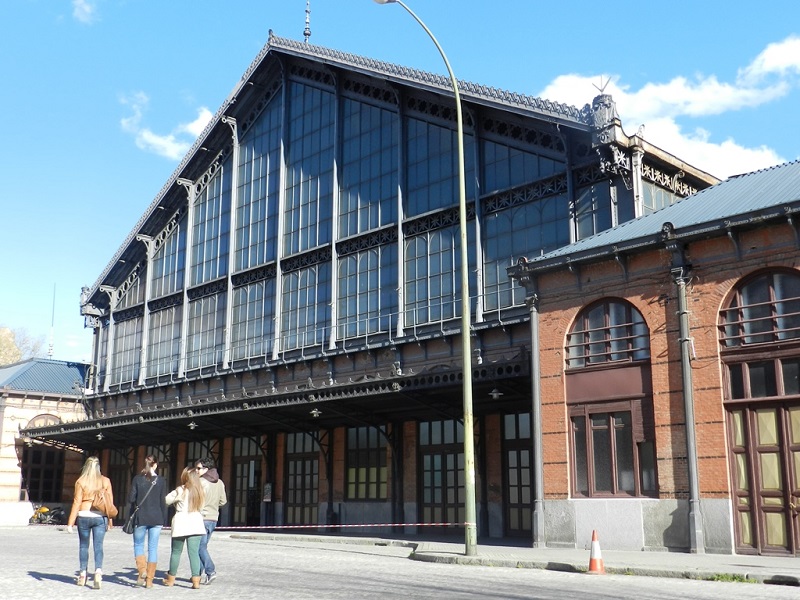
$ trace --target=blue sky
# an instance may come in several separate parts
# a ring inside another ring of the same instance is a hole
[[[271,28],[278,36],[303,40],[306,0],[160,0],[3,0],[0,4],[0,81],[0,114],[4,115],[0,153],[0,254],[0,326],[22,329],[48,346],[52,336],[54,359],[89,360],[91,339],[78,310],[81,286],[92,285],[205,125],[266,42]],[[644,124],[644,139],[721,178],[800,158],[800,4],[795,0],[776,0],[762,4],[713,0],[658,2],[549,0],[406,0],[436,35],[459,79],[582,106],[602,87],[615,98],[625,130],[631,134]],[[310,0],[310,43],[443,74],[444,64],[423,30],[399,5],[380,6],[370,0]]]

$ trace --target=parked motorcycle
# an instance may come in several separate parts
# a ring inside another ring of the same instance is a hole
[[[59,506],[49,508],[43,504],[41,505],[34,505],[35,510],[29,521],[32,524],[49,524],[62,525],[66,523],[67,517],[63,508]]]

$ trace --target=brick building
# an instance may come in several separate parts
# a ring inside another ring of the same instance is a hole
[[[48,359],[33,358],[0,367],[0,525],[12,525],[27,524],[33,510],[32,504],[43,504],[52,507],[71,500],[71,489],[82,465],[81,455],[20,434],[21,430],[78,421],[87,417],[82,400],[88,365]]]
[[[541,411],[542,458],[537,467],[544,480],[544,536],[548,544],[575,544],[577,535],[593,528],[603,531],[604,546],[689,548],[695,551],[795,554],[800,537],[795,514],[800,494],[800,370],[800,275],[796,215],[800,207],[800,162],[732,178],[669,207],[532,260],[521,260],[509,272],[527,288],[534,340],[534,411]]]

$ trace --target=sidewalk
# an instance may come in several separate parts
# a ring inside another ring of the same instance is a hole
[[[223,528],[216,530],[235,539],[289,540],[330,544],[356,544],[366,546],[400,546],[410,548],[410,559],[431,562],[502,567],[544,569],[571,572],[587,572],[591,551],[582,549],[548,548],[533,548],[509,544],[503,540],[479,540],[476,556],[465,556],[464,541],[419,540],[412,538],[389,538],[324,535],[305,535],[274,533],[248,533],[226,532]],[[696,554],[671,552],[601,551],[606,573],[673,578],[736,581],[750,581],[768,584],[800,586],[800,557],[778,557],[725,554]]]

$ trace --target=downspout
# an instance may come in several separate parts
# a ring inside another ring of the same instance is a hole
[[[534,503],[532,525],[532,544],[534,548],[545,548],[544,502],[543,451],[542,420],[542,402],[540,376],[539,309],[539,297],[535,290],[535,280],[531,279],[530,283],[525,283],[527,293],[526,302],[530,311],[531,353],[531,386],[532,408],[533,462]]]
[[[690,348],[691,342],[686,286],[689,280],[688,274],[689,266],[682,266],[672,269],[672,275],[677,287],[679,327],[679,338],[681,353],[681,370],[685,417],[687,452],[687,464],[689,480],[689,522],[690,552],[698,554],[705,554],[703,523],[702,513],[700,505],[697,446],[695,428],[693,385]]]
[[[520,257],[515,265],[507,269],[508,275],[525,288],[526,294],[525,300],[530,312],[530,327],[531,341],[530,364],[532,416],[532,434],[533,456],[532,465],[533,487],[532,548],[546,548],[544,508],[544,474],[542,420],[542,399],[540,379],[540,352],[538,283],[536,277],[527,267],[528,262],[525,257]]]

